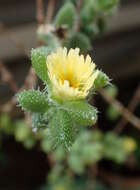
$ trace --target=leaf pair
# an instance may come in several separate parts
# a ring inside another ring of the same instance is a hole
[[[79,126],[89,126],[95,124],[95,123],[97,119],[97,112],[95,108],[90,105],[85,101],[73,101],[55,105],[51,103],[50,102],[46,94],[43,93],[38,90],[27,90],[29,91],[25,91],[21,92],[18,96],[18,99],[19,103],[24,110],[33,113],[32,118],[32,122],[33,128],[39,128],[46,127],[48,126],[50,131],[51,139],[53,142],[54,146],[58,145],[59,144],[63,144],[65,148],[69,148],[75,140],[78,129],[79,131]]]
[[[53,136],[54,144],[63,144],[66,149],[69,149],[72,145],[75,140],[79,130],[82,129],[81,126],[90,126],[95,124],[97,120],[97,112],[95,108],[91,106],[85,101],[75,101],[71,102],[67,102],[59,107],[59,109],[55,113],[50,123],[49,122],[50,127],[50,131]]]

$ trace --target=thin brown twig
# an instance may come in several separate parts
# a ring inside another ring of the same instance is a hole
[[[0,65],[2,70],[1,72],[2,78],[3,81],[7,82],[16,93],[19,92],[24,89],[28,89],[34,87],[36,83],[37,79],[34,69],[32,67],[30,68],[28,73],[25,79],[25,81],[23,85],[20,89],[17,88],[16,83],[14,80],[14,79],[11,73],[7,70],[5,66],[1,63]],[[3,113],[7,112],[10,113],[16,105],[17,104],[17,100],[15,96],[13,96],[6,104],[2,105],[0,105],[0,112],[5,112]],[[11,36],[10,35],[8,39],[19,49],[21,49],[22,53],[23,51],[24,53],[28,58],[29,56],[29,55],[24,46],[24,44],[16,39],[11,38]]]
[[[36,16],[38,25],[39,25],[43,24],[45,20],[44,17],[44,11],[43,0],[36,0],[36,9],[37,7]]]
[[[140,85],[139,85],[134,94],[133,97],[130,102],[128,106],[128,110],[129,110],[133,113],[137,105],[140,101]],[[122,133],[121,132],[127,124],[129,122],[124,118],[122,118],[115,128],[114,131],[115,132],[118,134]]]
[[[136,128],[140,130],[140,119],[138,118],[134,115],[126,108],[121,104],[118,100],[114,99],[108,95],[105,91],[106,90],[101,90],[99,91],[102,96],[108,103],[113,105],[120,113],[124,118]]]
[[[26,75],[25,81],[22,87],[17,91],[19,93],[20,92],[24,89],[28,89],[33,88],[36,86],[37,77],[33,68],[31,67],[29,71],[27,77]],[[0,112],[5,112],[3,113],[7,112],[5,113],[9,112],[7,113],[11,112],[16,105],[17,104],[17,100],[16,96],[14,96],[5,104],[0,106]]]
[[[29,70],[29,71],[25,79],[25,81],[22,87],[18,90],[16,88],[16,92],[19,92],[23,90],[24,89],[29,89],[35,87],[36,85],[37,78],[35,72],[33,68],[31,67]],[[0,106],[0,112],[9,112],[7,113],[11,112],[16,105],[17,104],[17,100],[15,96],[14,96],[5,104]],[[44,13],[43,0],[36,0],[37,4],[37,20],[39,26],[41,24],[44,23]],[[18,42],[13,39],[14,38],[9,37],[11,42],[17,47],[21,49],[26,55],[28,58],[29,56],[25,49],[24,44],[18,41]]]
[[[6,65],[5,67],[3,63],[0,59],[0,67],[1,81],[5,83],[8,83],[12,90],[16,93],[18,90],[16,82],[12,74],[6,67]]]
[[[20,90],[21,92],[23,89],[27,89],[34,88],[36,85],[37,77],[35,71],[31,66],[28,73],[28,74],[25,79],[25,80],[24,84]]]
[[[16,98],[14,95],[6,104],[2,105],[0,105],[0,113],[10,113],[13,109],[15,107],[17,100],[16,102]]]
[[[77,17],[75,23],[75,27],[74,28],[76,32],[78,32],[80,28],[81,23],[80,22],[80,17],[79,17],[82,6],[83,2],[83,0],[78,0],[77,7]]]
[[[23,85],[20,89],[18,89],[15,83],[16,83],[13,78],[13,77],[10,72],[9,74],[5,66],[5,70],[4,69],[4,68],[3,66],[3,70],[1,73],[5,79],[7,75],[8,77],[6,78],[8,79],[6,79],[9,84],[14,90],[16,93],[19,92],[24,89],[29,89],[35,86],[36,84],[37,79],[34,69],[32,67],[30,68],[28,73],[25,79],[25,81]],[[14,95],[6,104],[0,106],[0,112],[11,112],[13,108],[14,108],[17,103],[17,101]],[[22,53],[23,51],[24,53],[28,58],[29,56],[29,55],[26,50],[23,43],[18,41],[14,39],[9,36],[9,40],[19,49],[21,49]],[[7,74],[6,76],[4,70],[5,72],[6,70],[7,72]]]
[[[51,21],[53,16],[55,5],[55,0],[49,0],[48,2],[46,14],[46,24],[49,24]]]

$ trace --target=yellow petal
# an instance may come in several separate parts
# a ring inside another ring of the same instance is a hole
[[[67,99],[71,100],[76,99],[84,99],[88,95],[89,91],[98,75],[99,71],[95,69],[96,65],[92,62],[91,58],[88,54],[85,59],[83,55],[79,55],[80,50],[78,49],[80,48],[72,49],[72,47],[69,51],[65,48],[60,48],[54,53],[50,53],[52,54],[48,55],[46,65],[47,63],[48,72],[53,89],[53,95],[61,99]]]

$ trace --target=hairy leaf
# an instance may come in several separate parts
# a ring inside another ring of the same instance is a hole
[[[44,80],[42,81],[48,82],[48,75],[46,63],[46,59],[47,55],[51,52],[51,48],[43,47],[39,47],[41,48],[32,49],[31,54],[31,58],[33,67],[35,70],[40,79]]]
[[[97,111],[94,107],[90,105],[85,101],[72,101],[70,102],[65,102],[67,103],[63,104],[63,108],[68,111],[68,112],[71,117],[78,125],[85,126],[90,126],[95,124],[97,120]]]
[[[18,94],[18,101],[21,107],[25,110],[33,112],[45,112],[49,107],[49,102],[47,96],[38,90],[27,90],[29,91],[24,91]]]
[[[74,123],[70,116],[66,111],[60,109],[56,111],[56,112],[49,123],[50,132],[51,136],[54,146],[60,145],[61,144],[67,149],[69,149],[74,141],[75,140],[76,130]]]

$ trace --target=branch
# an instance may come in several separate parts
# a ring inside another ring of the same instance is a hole
[[[43,0],[36,0],[36,2],[37,6],[36,4],[37,10],[37,14],[36,12],[37,15],[36,16],[38,25],[39,25],[43,24],[45,19],[44,18],[44,13]]]
[[[78,0],[77,7],[77,17],[75,23],[75,27],[74,28],[76,32],[78,32],[80,28],[80,15],[79,17],[81,9],[82,8],[83,0]]]
[[[18,93],[24,89],[28,89],[33,88],[36,86],[37,77],[33,68],[31,67],[29,71],[27,77],[26,75],[25,81],[22,87],[17,91]],[[16,105],[17,104],[17,100],[16,96],[14,96],[5,104],[0,106],[0,112],[4,113],[7,112],[5,113],[10,113]]]
[[[53,16],[55,5],[55,0],[49,0],[46,13],[46,24],[49,24],[51,21]]]
[[[113,105],[120,113],[125,119],[126,120],[130,123],[136,128],[140,130],[140,119],[135,116],[127,109],[117,100],[114,99],[108,95],[105,91],[106,90],[101,90],[99,91],[102,96],[108,103]]]
[[[0,68],[1,78],[2,82],[7,83],[8,83],[12,90],[16,93],[18,90],[16,82],[13,77],[13,76],[9,70],[8,72],[8,70],[4,65],[0,59]]]
[[[0,105],[0,113],[10,113],[12,111],[16,104],[17,103],[16,98],[14,95],[6,104],[2,105]]]
[[[37,78],[35,72],[33,68],[31,67],[29,71],[27,77],[26,75],[25,81],[23,85],[19,90],[14,86],[14,91],[15,89],[16,93],[22,91],[24,89],[29,89],[35,87],[36,85]],[[0,112],[8,112],[8,113],[12,111],[16,105],[17,104],[17,100],[15,96],[14,96],[5,104],[0,106]],[[43,0],[36,0],[37,4],[37,19],[38,25],[42,24],[44,22],[43,5]],[[9,36],[9,40],[10,39],[12,43],[14,43],[16,47],[20,48],[27,56],[28,58],[29,56],[25,50],[24,44],[20,43],[18,40],[18,43],[16,39],[16,41]],[[12,87],[13,89],[13,80],[12,83],[8,81],[12,81],[11,80],[11,76],[9,74],[7,78],[6,78],[4,74],[3,77],[5,77],[5,80],[9,82],[9,83]],[[9,79],[10,77],[10,80]]]
[[[133,96],[133,97],[128,106],[128,110],[131,110],[129,111],[134,112],[135,109],[140,100],[140,85],[139,85]],[[122,118],[115,128],[114,131],[119,134],[120,132],[121,134],[121,132],[127,124],[129,122],[124,118]]]
[[[28,74],[25,79],[24,85],[23,85],[19,91],[23,91],[21,90],[26,89],[34,88],[36,85],[37,77],[35,71],[31,66],[28,73]]]

